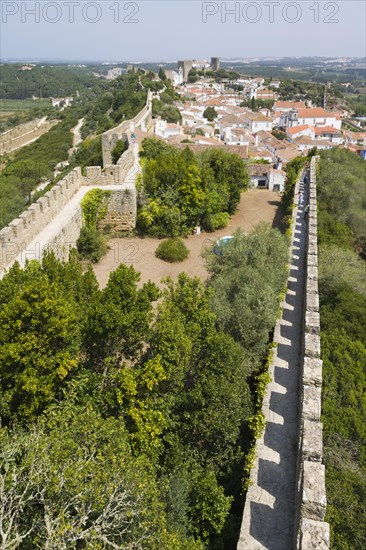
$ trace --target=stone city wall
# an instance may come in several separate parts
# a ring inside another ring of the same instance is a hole
[[[135,162],[133,147],[130,146],[121,156],[116,165],[113,165],[110,157],[110,163],[104,164],[105,168],[99,166],[87,167],[86,172],[86,177],[81,176],[81,168],[76,168],[0,232],[0,273],[27,250],[28,245],[48,226],[74,196],[81,186],[94,185],[100,186],[115,185],[124,185],[124,189],[113,190],[111,196],[107,214],[103,225],[107,226],[116,231],[134,229],[136,222],[137,198],[132,168]],[[56,255],[61,259],[67,259],[70,247],[76,244],[82,225],[82,213],[79,206],[72,217],[65,220],[65,224],[60,226],[55,235],[50,233],[47,248],[55,248]],[[110,130],[102,135],[103,153],[103,159],[111,153],[114,136],[128,138],[127,131],[133,130],[135,126],[149,124],[151,120],[151,102],[152,94],[149,90],[145,106],[132,121],[126,121],[116,128]],[[127,173],[131,173],[131,182],[125,182]],[[30,128],[36,122],[32,121]]]
[[[17,218],[0,231],[0,272],[24,251],[29,243],[47,226],[77,192],[81,185],[81,171],[79,167],[72,171],[43,196],[34,203]]]
[[[19,125],[11,129],[0,135],[0,156],[20,148],[25,145],[37,139],[42,135],[49,131],[49,129],[58,123],[58,121],[46,121],[43,119],[36,119]]]
[[[106,215],[99,224],[99,228],[115,232],[134,230],[136,224],[137,206],[137,193],[135,187],[131,187],[113,191],[112,192],[109,198],[107,211]]]
[[[320,343],[320,324],[318,282],[317,218],[316,175],[316,163],[320,157],[313,157],[310,166],[309,189],[309,205],[307,243],[307,261],[305,277],[306,284],[304,303],[303,340],[303,350],[302,371],[300,377],[301,395],[299,425],[298,468],[297,503],[297,531],[296,550],[329,550],[330,538],[329,524],[324,522],[326,511],[325,467],[322,462],[323,456],[323,444],[321,415],[322,365]]]
[[[63,261],[67,261],[69,258],[69,254],[71,249],[76,247],[76,243],[80,235],[80,232],[83,225],[83,219],[82,210],[80,204],[69,219],[65,220],[65,224],[60,228],[54,236],[50,236],[50,239],[44,247],[44,250],[52,250],[55,254],[56,258]]]
[[[0,144],[7,142],[19,137],[28,132],[30,132],[37,128],[40,123],[42,119],[36,119],[20,124],[6,131],[0,135]]]
[[[255,443],[255,458],[250,473],[250,481],[246,497],[239,540],[237,546],[237,550],[259,550],[273,547],[267,545],[270,537],[274,548],[285,548],[281,535],[282,527],[278,526],[278,532],[268,533],[268,527],[260,522],[265,522],[265,515],[261,518],[261,514],[258,510],[268,507],[274,510],[275,500],[273,489],[277,489],[276,497],[282,496],[286,501],[289,507],[294,506],[295,489],[293,485],[294,476],[289,471],[288,480],[273,476],[263,484],[263,471],[259,473],[260,464],[271,463],[271,449],[264,451],[266,435],[266,429],[263,434]],[[288,276],[286,296],[281,303],[273,334],[273,357],[268,367],[271,382],[267,385],[262,405],[262,412],[266,421],[266,426],[274,424],[275,416],[280,415],[280,410],[274,406],[275,398],[271,396],[271,384],[277,384],[278,376],[276,370],[283,359],[279,353],[279,348],[284,345],[282,341],[284,332],[283,328],[288,324],[286,317],[286,311],[287,296],[291,293],[291,298],[293,294],[291,269],[294,252],[298,247],[298,239],[296,227],[298,213],[297,208],[293,208],[292,215],[292,222],[289,226],[289,238],[290,244],[288,252]],[[294,403],[284,403],[283,422],[288,424],[294,421],[293,413]],[[301,176],[295,184],[294,197],[298,196]],[[298,360],[293,360],[292,369],[299,369]],[[293,532],[296,525],[290,525],[288,529]],[[274,395],[278,394],[279,389],[275,388]],[[286,546],[286,550],[294,550],[294,548]],[[295,433],[295,443],[298,435]],[[266,534],[261,538],[261,532]],[[296,456],[294,461],[296,469]],[[290,362],[289,357],[285,361]],[[292,451],[296,454],[296,448]],[[291,412],[286,415],[286,411]]]
[[[121,156],[116,165],[110,164],[103,168],[100,166],[90,166],[86,168],[86,175],[82,181],[82,185],[122,185],[124,182],[129,171],[132,167],[134,162],[134,155],[130,143],[128,148]],[[128,139],[125,140],[129,143]]]
[[[103,166],[105,168],[113,164],[112,161],[112,151],[118,140],[122,139],[127,142],[127,133],[134,130],[135,127],[140,126],[145,129],[150,125],[152,117],[152,107],[151,103],[153,94],[149,89],[147,96],[146,106],[131,120],[124,121],[118,126],[107,131],[102,134],[102,144]]]

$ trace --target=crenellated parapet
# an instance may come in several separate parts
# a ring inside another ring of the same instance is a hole
[[[120,157],[116,164],[108,164],[104,167],[98,166],[92,166],[86,167],[86,173],[82,180],[82,184],[91,186],[96,185],[104,186],[105,185],[122,185],[125,181],[128,174],[135,162],[135,158],[132,144],[130,144],[128,138],[129,147]]]
[[[144,131],[150,126],[152,118],[152,99],[153,95],[151,91],[148,90],[146,103],[143,109],[131,120],[124,121],[117,126],[107,131],[102,134],[102,145],[103,165],[104,169],[113,164],[112,161],[112,152],[118,140],[122,140],[128,143],[129,139],[128,136],[133,132],[136,127],[141,127]]]
[[[35,237],[41,233],[46,228],[77,193],[82,183],[81,169],[77,168],[73,170],[33,204],[18,217],[0,231],[0,272],[24,252]]]
[[[115,231],[133,230],[136,224],[137,196],[135,184],[136,175],[140,170],[138,159],[138,145],[134,143],[131,135],[136,127],[147,129],[151,122],[152,112],[152,93],[148,91],[146,105],[132,120],[126,121],[102,135],[103,159],[103,166],[91,166],[86,168],[86,173],[83,177],[80,168],[75,168],[49,191],[9,224],[0,231],[0,274],[17,259],[23,266],[25,259],[40,259],[44,250],[52,248],[60,259],[67,260],[70,248],[76,245],[83,222],[80,201],[88,189],[97,187],[108,188],[111,192],[111,198],[106,218],[103,225]],[[111,154],[117,139],[124,139],[129,145],[115,165],[112,162]]]
[[[329,525],[324,521],[326,512],[325,467],[323,463],[323,430],[321,419],[322,364],[320,342],[320,323],[318,281],[317,219],[316,188],[316,158],[312,158],[310,165],[308,181],[301,175],[295,185],[294,206],[290,225],[289,270],[286,293],[281,305],[281,311],[274,330],[272,361],[268,365],[269,382],[266,388],[261,411],[265,420],[264,432],[256,441],[255,450],[246,497],[237,550],[268,550],[274,548],[293,550],[329,550]]]
[[[329,524],[325,522],[326,506],[325,467],[323,463],[323,427],[321,421],[321,403],[322,369],[320,338],[320,325],[318,279],[317,215],[316,170],[316,163],[320,157],[312,157],[309,174],[309,201],[308,226],[306,248],[306,262],[303,331],[303,351],[301,365],[300,383],[301,393],[299,420],[298,473],[296,506],[297,510],[297,527],[296,550],[329,550],[330,536]]]

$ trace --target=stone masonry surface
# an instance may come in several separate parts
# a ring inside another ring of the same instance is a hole
[[[40,136],[49,131],[50,129],[59,122],[56,120],[49,121],[45,117],[41,119],[36,119],[19,125],[7,131],[0,135],[0,156],[16,150],[37,140]]]
[[[282,315],[275,326],[274,341],[278,344],[269,370],[272,380],[268,385],[263,405],[266,424],[263,436],[257,441],[256,450],[257,457],[250,476],[251,485],[248,489],[237,550],[325,550],[329,548],[329,525],[324,522],[326,503],[324,467],[322,463],[322,426],[320,422],[321,404],[322,362],[320,358],[320,330],[317,261],[317,237],[316,216],[304,218],[304,207],[309,201],[311,212],[316,211],[315,172],[316,160],[312,159],[310,170],[310,186],[306,189],[302,178],[296,183],[295,198],[300,190],[306,199],[302,205],[297,204],[293,212],[293,228],[287,293],[282,306]]]

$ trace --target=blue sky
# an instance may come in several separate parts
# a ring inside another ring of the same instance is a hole
[[[166,0],[125,1],[107,0],[93,2],[85,0],[73,1],[11,1],[1,0],[1,58],[89,60],[128,61],[172,61],[183,58],[209,58],[216,55],[223,58],[301,56],[365,56],[365,2],[361,0],[315,1],[299,0],[295,2],[280,0],[268,1],[264,0],[236,2],[185,0],[176,1]]]

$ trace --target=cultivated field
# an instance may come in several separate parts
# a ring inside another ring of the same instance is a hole
[[[0,99],[0,122],[5,122],[6,120],[14,115],[20,115],[30,110],[30,109],[47,107],[51,105],[50,99],[38,99],[34,100],[30,99],[22,100],[4,99]]]

